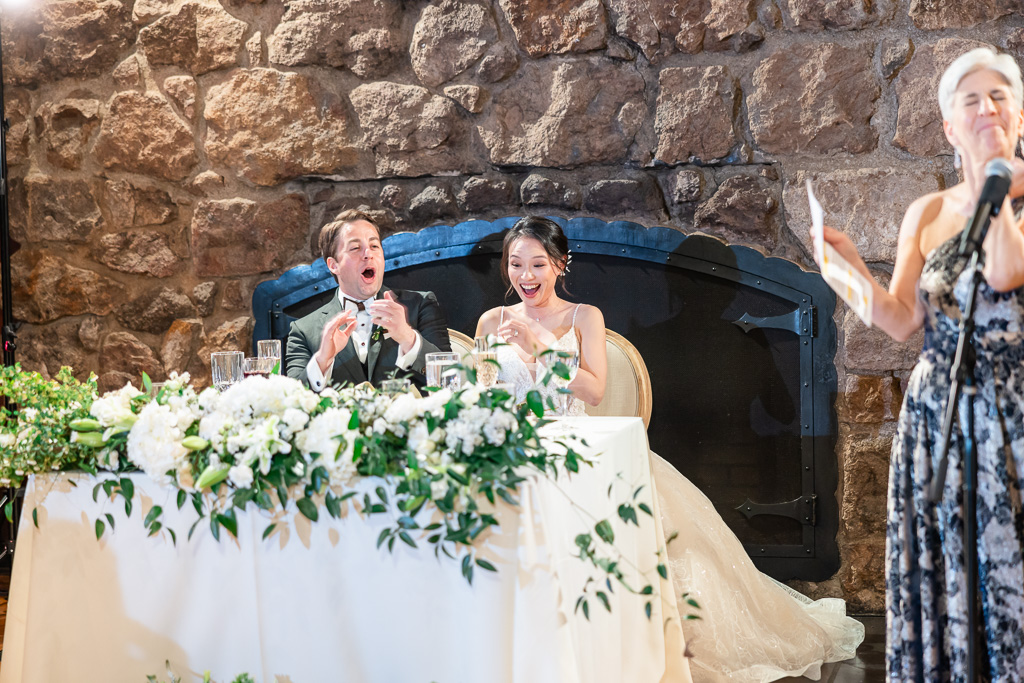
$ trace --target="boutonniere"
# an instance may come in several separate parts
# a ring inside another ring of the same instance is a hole
[[[376,326],[371,336],[371,342],[376,343],[380,342],[382,338],[383,334],[383,328],[380,326]]]

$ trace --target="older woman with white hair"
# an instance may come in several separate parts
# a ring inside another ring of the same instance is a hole
[[[886,559],[888,641],[887,668],[889,681],[966,681],[967,605],[962,543],[963,517],[961,453],[968,402],[960,403],[960,424],[955,425],[943,498],[937,505],[927,498],[941,451],[943,413],[949,392],[950,370],[959,335],[958,324],[973,278],[958,254],[961,233],[972,214],[985,180],[985,164],[996,158],[1014,159],[1024,125],[1022,74],[1012,57],[981,47],[958,57],[942,76],[938,92],[945,134],[962,166],[962,182],[919,198],[908,207],[900,230],[896,262],[888,291],[874,283],[873,318],[878,327],[897,340],[905,340],[924,325],[925,345],[909,381],[890,463]],[[975,309],[975,333],[977,393],[974,410],[979,480],[977,516],[982,611],[979,643],[985,680],[1024,681],[1024,512],[1021,501],[1024,452],[1024,238],[1021,221],[1007,197],[985,236],[983,274]],[[867,276],[871,275],[849,239],[836,230],[826,229],[825,239]]]

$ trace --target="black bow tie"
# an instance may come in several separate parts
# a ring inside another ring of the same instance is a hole
[[[347,303],[349,302],[353,303],[356,307],[357,311],[361,312],[365,310],[365,305],[363,301],[359,301],[347,298],[344,298],[344,307],[348,309]]]

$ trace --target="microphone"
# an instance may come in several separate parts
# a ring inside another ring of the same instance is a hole
[[[1009,161],[1002,158],[994,158],[985,167],[986,179],[981,191],[977,205],[968,227],[963,232],[957,257],[962,261],[970,260],[975,253],[981,250],[991,218],[998,215],[1011,183],[1013,170]]]

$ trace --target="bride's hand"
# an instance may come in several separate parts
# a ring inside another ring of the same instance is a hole
[[[510,316],[497,328],[496,334],[499,339],[507,343],[513,344],[519,347],[529,355],[534,356],[539,348],[544,348],[530,324],[521,318]]]

